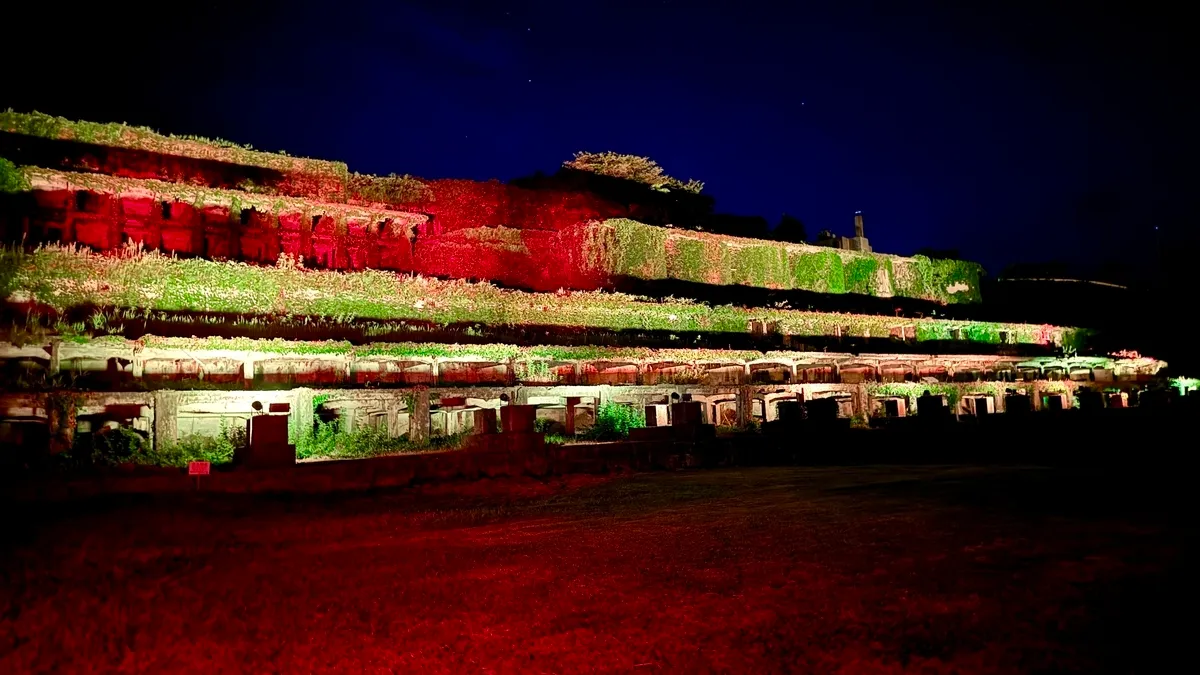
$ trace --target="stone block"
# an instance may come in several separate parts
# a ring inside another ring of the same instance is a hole
[[[780,423],[799,423],[803,418],[803,411],[801,404],[798,400],[785,400],[776,402],[777,419]]]
[[[497,434],[497,426],[496,409],[484,408],[473,411],[474,415],[472,434],[476,435]]]
[[[509,405],[501,408],[502,429],[506,433],[530,433],[534,431],[534,423],[536,415],[536,407],[531,405]]]
[[[673,431],[672,427],[664,426],[639,428],[631,429],[629,437],[632,442],[668,442],[672,440],[673,436]]]
[[[672,425],[679,426],[699,425],[703,422],[701,403],[697,401],[685,401],[671,404],[671,411]]]
[[[665,404],[657,404],[655,405],[647,405],[645,408],[645,417],[647,427],[653,427],[666,426],[669,424],[668,419],[668,406]]]
[[[235,458],[238,463],[249,468],[273,468],[295,466],[295,446],[288,443],[288,417],[281,415],[257,415],[248,420],[248,443],[246,447],[239,450]]]

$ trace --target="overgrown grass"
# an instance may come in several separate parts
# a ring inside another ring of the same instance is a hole
[[[318,422],[315,431],[299,438],[296,447],[297,459],[356,459],[439,450],[452,450],[462,448],[468,437],[464,434],[436,436],[423,443],[411,442],[407,436],[391,437],[384,427],[368,427],[348,432],[342,431],[339,420]]]
[[[166,444],[151,455],[151,463],[161,466],[186,467],[190,461],[206,461],[216,465],[232,463],[235,451],[247,442],[245,429],[240,427],[223,428],[220,435],[212,437],[190,434],[182,437],[173,443]]]
[[[91,466],[110,466],[135,465],[184,468],[192,461],[206,461],[216,465],[233,462],[235,450],[245,445],[247,439],[244,428],[237,426],[224,426],[216,437],[194,434],[188,434],[175,441],[162,443],[155,449],[147,437],[137,430],[127,427],[98,430],[92,433],[77,435],[69,456],[61,458],[60,464],[67,467],[84,468]]]
[[[963,331],[963,338],[998,342],[999,330],[1007,331],[1017,343],[1044,343],[1046,328],[1061,334],[1067,329],[1029,325],[813,312],[787,309],[754,309],[710,305],[678,299],[659,301],[611,292],[531,293],[501,289],[491,284],[436,280],[374,270],[350,273],[306,270],[286,265],[271,267],[194,259],[178,259],[157,253],[142,253],[123,257],[105,256],[70,247],[50,246],[27,254],[5,253],[15,271],[0,280],[10,300],[33,301],[61,310],[102,305],[127,310],[187,311],[270,316],[274,322],[290,316],[303,320],[314,317],[343,322],[358,320],[419,320],[436,324],[469,323],[492,325],[548,325],[620,330],[663,330],[683,334],[699,332],[748,332],[751,319],[775,320],[783,334],[832,336],[837,326],[850,326],[852,335],[887,336],[892,326],[917,324],[918,336],[947,333],[951,327],[984,328]]]
[[[284,152],[268,152],[256,150],[251,146],[216,138],[162,134],[148,127],[127,125],[123,123],[103,123],[72,120],[39,112],[21,113],[9,109],[0,113],[0,130],[50,139],[72,140],[85,143],[134,149],[206,159],[214,158],[241,164],[284,170],[301,170],[311,173],[329,174],[345,181],[348,172],[345,163],[293,157]]]

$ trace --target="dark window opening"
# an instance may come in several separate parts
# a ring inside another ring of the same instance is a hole
[[[1009,344],[1010,340],[1010,336],[1008,331],[999,331],[999,340],[1001,344]]]
[[[315,230],[318,226],[321,218],[322,217],[318,215],[314,215],[313,217],[312,215],[312,226]]]
[[[950,331],[951,339],[956,340],[962,340],[962,328],[951,328]]]
[[[86,191],[75,191],[75,206],[76,210],[83,211],[87,210],[89,199],[89,193]]]
[[[252,217],[253,209],[242,209],[239,215],[240,223],[242,225],[249,225]]]
[[[166,201],[162,201],[161,206],[162,220],[171,220],[171,204]]]

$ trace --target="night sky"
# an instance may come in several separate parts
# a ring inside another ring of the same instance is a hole
[[[764,216],[773,223],[785,212],[802,218],[811,236],[826,228],[850,234],[854,210],[863,210],[875,250],[906,254],[922,247],[955,248],[995,273],[1011,262],[1059,259],[1077,263],[1117,258],[1152,264],[1161,237],[1176,233],[1197,210],[1192,163],[1196,112],[1181,17],[1141,9],[1137,15],[1058,3],[905,3],[905,10],[858,3],[660,2],[344,2],[237,3],[221,0],[185,10],[123,10],[95,4],[48,3],[7,13],[8,62],[0,77],[0,107],[152,126],[164,132],[216,136],[299,155],[344,160],[356,171],[505,180],[555,168],[577,150],[611,150],[650,156],[676,177],[702,179],[721,212]],[[13,36],[43,47],[24,53],[12,45]]]

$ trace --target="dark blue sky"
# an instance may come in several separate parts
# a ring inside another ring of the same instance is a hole
[[[1143,8],[1138,15],[1059,3],[908,3],[905,10],[856,2],[599,2],[233,3],[221,0],[185,13],[64,12],[58,4],[8,23],[43,44],[76,44],[79,52],[65,56],[47,48],[46,76],[35,62],[0,74],[0,105],[86,118],[144,123],[169,132],[217,136],[302,155],[345,160],[356,171],[504,180],[555,167],[577,150],[611,150],[651,156],[676,177],[702,179],[720,211],[764,216],[774,223],[784,211],[804,219],[811,236],[821,229],[851,230],[853,211],[863,209],[875,249],[905,254],[921,247],[956,248],[996,272],[1011,261],[1061,259],[1073,262],[1154,252],[1157,226],[1167,228],[1195,213],[1191,82],[1178,18]]]

